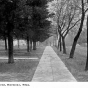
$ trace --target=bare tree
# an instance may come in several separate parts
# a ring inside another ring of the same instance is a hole
[[[84,21],[85,15],[85,14],[88,9],[85,10],[85,6],[84,3],[85,5],[84,1],[86,0],[81,0],[81,8],[82,6],[81,11],[81,21],[79,29],[77,34],[74,39],[73,43],[70,54],[69,58],[73,58],[74,56],[74,54],[77,42],[82,31]]]
[[[58,3],[60,4],[57,6],[57,14],[56,12],[57,19],[58,33],[59,34],[58,47],[60,46],[60,52],[61,50],[61,40],[62,38],[63,52],[65,54],[66,54],[66,50],[65,39],[67,35],[72,28],[76,26],[76,24],[80,21],[79,17],[76,21],[75,18],[78,18],[76,17],[80,15],[79,11],[78,13],[77,11],[77,7],[75,6],[75,2],[73,2],[68,0],[64,0]]]
[[[59,36],[58,39],[59,37],[58,44],[58,48],[60,45],[60,52],[62,50],[61,46],[61,42],[62,42],[63,48],[63,53],[66,53],[66,50],[65,39],[69,32],[71,30],[75,27],[77,26],[78,28],[80,25],[80,28],[78,29],[83,30],[81,29],[83,25],[82,26],[85,16],[86,11],[87,13],[88,8],[85,10],[87,3],[86,5],[86,0],[82,1],[84,0],[63,0],[59,1],[57,0],[57,4],[56,5],[54,4],[56,9],[53,10],[57,12],[56,13],[54,20],[56,20],[57,24],[57,36]],[[80,31],[79,35],[81,33]],[[76,39],[78,40],[77,37]],[[76,43],[77,45],[77,42]],[[74,50],[75,52],[75,49]]]

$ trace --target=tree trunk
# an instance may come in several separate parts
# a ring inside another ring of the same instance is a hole
[[[55,47],[59,48],[58,47],[58,43],[56,42],[59,40],[55,39]]]
[[[29,52],[29,37],[27,37],[27,52]]]
[[[85,1],[81,0],[82,6],[82,14],[80,26],[77,34],[74,39],[72,47],[69,58],[73,58],[74,56],[74,54],[77,42],[82,31],[84,19],[85,17],[84,6],[84,2]]]
[[[30,40],[30,52],[32,49],[32,40]]]
[[[33,41],[33,50],[36,50],[36,41]]]
[[[52,45],[55,46],[55,42],[54,39]]]
[[[62,47],[61,40],[61,35],[60,37],[60,51],[62,51]]]
[[[77,42],[78,39],[75,38],[72,46],[69,58],[73,58],[74,56],[74,54]]]
[[[69,58],[73,58],[74,56],[74,54],[77,42],[82,31],[83,24],[84,20],[84,16],[83,15],[81,22],[80,27],[77,34],[74,39],[73,43],[70,54]]]
[[[7,50],[7,40],[6,36],[4,36],[5,44],[5,50]]]
[[[58,42],[58,50],[59,48],[61,52],[62,50],[61,41],[61,37],[60,35]]]
[[[85,69],[85,71],[88,71],[88,56],[87,57]],[[88,43],[87,46],[88,48]],[[88,55],[88,51],[87,54]]]
[[[66,48],[65,41],[65,37],[62,37],[62,41],[63,47],[63,54],[66,54]]]
[[[8,23],[8,63],[14,63],[13,52],[13,24],[12,23]]]
[[[81,33],[82,29],[81,26],[75,38],[74,39],[73,43],[70,54],[69,58],[73,58],[74,56],[76,45],[80,35]]]
[[[60,42],[60,36],[59,38],[57,47],[58,47],[59,50]]]
[[[39,46],[39,40],[37,43],[37,46]]]
[[[85,67],[85,71],[87,71],[88,69],[88,56],[87,57],[86,66]],[[88,31],[88,14],[87,16],[87,33]],[[87,50],[88,50],[88,43],[87,45]],[[88,55],[88,51],[87,51],[87,55]]]
[[[18,48],[20,48],[19,39],[18,40]]]

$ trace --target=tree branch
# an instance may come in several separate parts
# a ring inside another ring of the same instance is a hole
[[[74,27],[75,27],[75,25],[82,19],[78,19],[80,20],[76,21],[74,25],[68,29],[65,35],[63,36],[66,36],[70,30]]]
[[[84,12],[85,14],[88,10],[88,7]]]
[[[68,25],[66,29],[62,34],[64,34],[66,31],[67,30],[69,29],[71,23],[74,18],[75,14],[75,11],[73,15],[71,18],[69,16],[69,21]]]

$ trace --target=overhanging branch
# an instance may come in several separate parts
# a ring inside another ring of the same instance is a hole
[[[77,23],[82,19],[77,20],[74,25],[67,30],[64,31],[65,34],[64,37],[68,34],[68,32],[74,27],[74,28]],[[66,31],[67,31],[67,32]],[[66,32],[66,33],[65,32]]]
[[[88,10],[88,7],[84,12],[85,14]]]

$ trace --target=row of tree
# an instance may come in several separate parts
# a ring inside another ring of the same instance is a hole
[[[13,40],[14,38],[19,40],[20,39],[25,39],[27,42],[27,52],[28,50],[28,53],[32,46],[32,41],[33,43],[33,49],[36,50],[36,42],[38,41],[42,42],[43,41],[47,38],[49,37],[49,30],[50,24],[51,22],[46,19],[49,17],[49,13],[47,9],[47,3],[51,0],[0,0],[0,38],[3,38],[5,41],[5,47],[7,51],[7,46],[8,44],[8,63],[14,63],[13,52]],[[6,43],[6,39],[8,39],[8,43],[7,45]],[[29,42],[30,40],[30,45],[31,47],[29,47]]]
[[[79,38],[82,31],[85,18],[85,16],[88,10],[87,1],[88,0],[60,0],[62,1],[57,0],[57,3],[53,6],[55,6],[54,10],[56,10],[55,16],[53,18],[57,23],[57,36],[59,36],[58,44],[58,48],[59,48],[61,52],[62,50],[62,46],[63,48],[63,53],[66,54],[66,50],[65,39],[69,32],[71,32],[71,30],[76,29],[77,29],[77,33],[74,38],[72,46],[70,53],[69,58],[73,58],[74,56],[75,49]],[[88,61],[87,59],[87,65],[86,63],[87,67],[87,71],[88,69]]]

